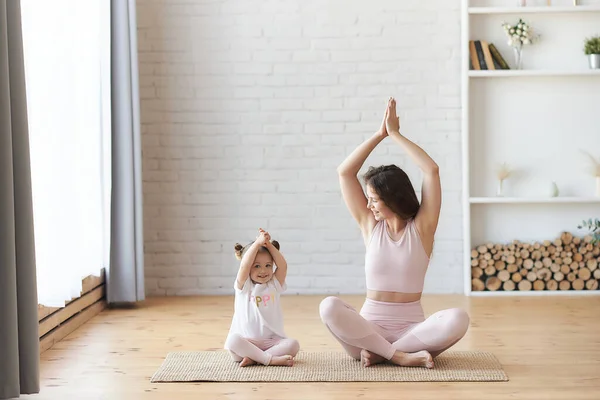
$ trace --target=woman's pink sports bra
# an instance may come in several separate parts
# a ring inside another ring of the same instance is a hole
[[[366,284],[367,290],[407,293],[419,293],[423,291],[425,275],[430,261],[424,249],[413,218],[409,220],[399,241],[393,241],[388,234],[385,221],[379,221],[374,228],[366,250],[365,261]]]

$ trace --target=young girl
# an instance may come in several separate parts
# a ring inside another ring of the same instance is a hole
[[[266,365],[293,366],[293,360],[299,350],[298,340],[287,338],[283,325],[283,315],[280,300],[280,294],[286,290],[287,286],[285,282],[287,271],[287,262],[279,251],[279,243],[271,240],[269,233],[259,228],[259,234],[255,241],[245,246],[238,243],[235,246],[235,256],[241,263],[234,286],[235,292],[234,314],[231,327],[225,345],[225,349],[229,350],[234,360],[242,367],[258,363]],[[277,267],[274,272],[273,268],[274,263]]]

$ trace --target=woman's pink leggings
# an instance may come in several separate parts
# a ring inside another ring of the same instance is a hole
[[[468,328],[470,320],[468,314],[462,309],[454,308],[436,312],[425,320],[420,301],[405,303],[391,303],[372,300],[367,298],[360,312],[345,302],[336,297],[327,297],[320,304],[320,315],[322,320],[335,337],[349,354],[356,359],[360,359],[360,353],[362,349],[381,356],[390,361],[396,351],[410,353],[425,350],[435,357],[452,346],[464,336]]]
[[[294,358],[300,349],[298,340],[287,338],[277,338],[258,340],[245,338],[238,334],[232,334],[227,340],[226,346],[229,350],[234,361],[239,362],[246,357],[254,361],[269,366],[272,356],[279,356],[290,355]]]

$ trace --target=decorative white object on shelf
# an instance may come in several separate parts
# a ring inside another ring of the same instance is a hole
[[[551,189],[551,197],[558,197],[559,193],[559,190],[557,185],[556,182],[552,182]]]
[[[584,53],[588,56],[589,62],[589,69],[600,69],[600,36],[594,36],[596,37],[586,38],[584,46]]]
[[[515,25],[511,25],[505,22],[502,25],[508,38],[508,45],[513,48],[515,59],[515,69],[519,70],[522,69],[522,53],[524,45],[530,45],[539,38],[539,35],[535,35],[531,26],[520,18],[519,20]]]
[[[525,7],[527,5],[527,1],[525,0],[517,0],[517,5],[520,7]]]
[[[502,197],[503,195],[503,182],[511,175],[511,171],[509,167],[508,167],[506,163],[504,163],[498,168],[497,173],[498,185],[497,192],[497,196]]]
[[[600,160],[596,160],[594,156],[593,156],[589,153],[585,151],[581,151],[589,158],[591,166],[589,170],[592,176],[595,177],[596,188],[595,193],[596,196],[600,196]]]

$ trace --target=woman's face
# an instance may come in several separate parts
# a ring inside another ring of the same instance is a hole
[[[377,221],[383,220],[389,218],[393,213],[385,203],[380,199],[379,195],[375,192],[371,186],[367,185],[367,201],[368,199],[367,208],[372,211],[374,216]]]

